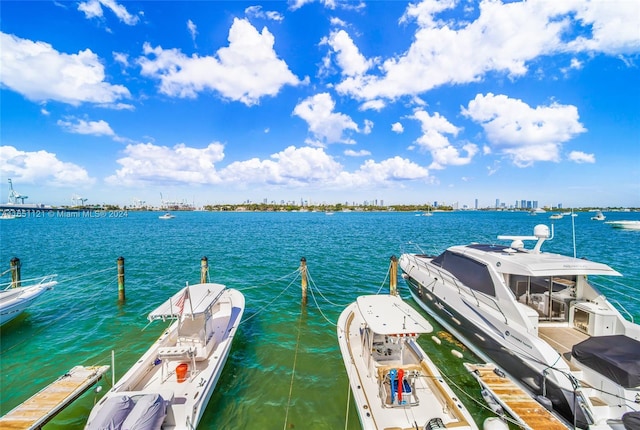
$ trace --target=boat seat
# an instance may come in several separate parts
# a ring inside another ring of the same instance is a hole
[[[189,358],[190,359],[194,356],[195,350],[192,346],[186,345],[180,345],[182,346],[166,347],[162,347],[158,349],[158,358],[161,359],[177,360]]]
[[[193,352],[194,357],[196,361],[202,361],[207,359],[214,343],[215,342],[210,342],[207,346],[200,337],[178,337],[178,346],[183,347],[190,348]]]

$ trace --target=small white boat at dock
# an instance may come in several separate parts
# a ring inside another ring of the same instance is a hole
[[[455,428],[459,430],[469,430],[478,428],[468,411],[445,381],[439,370],[416,341],[421,333],[430,333],[433,329],[427,320],[397,295],[369,295],[359,297],[341,313],[337,326],[337,335],[348,378],[363,429],[428,429]]]
[[[5,284],[0,292],[0,325],[7,323],[17,317],[35,301],[47,291],[52,289],[58,282],[54,280],[57,275],[48,275],[41,278],[21,281],[21,283],[31,282],[30,284],[16,287],[14,283]]]
[[[172,214],[168,212],[164,214],[160,216],[159,215],[159,219],[166,220],[175,218],[176,217]]]
[[[245,303],[244,296],[239,291],[214,283],[204,283],[185,287],[149,314],[149,321],[177,319],[134,365],[106,394],[96,405],[91,412],[85,429],[191,430],[196,429],[221,374],[244,311]]]

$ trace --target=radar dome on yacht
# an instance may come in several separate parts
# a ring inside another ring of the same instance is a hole
[[[539,224],[534,227],[534,236],[538,238],[538,239],[543,238],[549,238],[550,236],[550,232],[549,227],[543,224]]]
[[[524,242],[520,239],[516,239],[511,243],[510,247],[514,249],[514,250],[523,249],[524,247]]]

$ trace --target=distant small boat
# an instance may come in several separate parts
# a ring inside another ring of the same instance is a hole
[[[594,216],[590,218],[592,219],[590,220],[602,221],[606,219],[606,218],[602,212],[603,211],[598,210]]]
[[[159,219],[167,220],[168,219],[172,219],[176,217],[172,214],[168,212],[163,215],[159,216]]]
[[[561,214],[553,214],[548,218],[553,219],[563,219],[563,215]]]
[[[44,277],[33,280],[38,282],[25,286],[17,287],[12,287],[11,284],[6,288],[0,291],[0,325],[9,322],[18,316],[34,302],[38,298],[47,291],[52,289],[58,282],[53,279],[58,275],[49,275]]]
[[[2,213],[0,216],[0,220],[11,220],[16,219],[16,218],[15,214],[12,214],[8,212],[2,212]]]
[[[610,224],[613,228],[629,230],[640,230],[640,220],[623,220],[621,221],[605,221],[605,224]]]

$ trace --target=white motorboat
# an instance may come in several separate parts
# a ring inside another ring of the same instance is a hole
[[[607,218],[606,217],[602,212],[603,211],[598,210],[594,216],[590,218],[592,219],[590,220],[603,221]]]
[[[175,218],[176,217],[172,214],[168,212],[164,214],[160,216],[159,215],[159,219],[166,220]]]
[[[428,256],[421,253],[403,253],[399,260],[403,275],[415,300],[437,320],[485,361],[495,363],[541,402],[547,404],[572,427],[596,429],[622,428],[623,415],[638,414],[640,399],[640,325],[626,320],[589,279],[588,275],[621,276],[618,272],[604,264],[541,251],[542,242],[550,238],[548,226],[539,225],[534,228],[534,236],[498,236],[503,240],[512,240],[511,245],[479,244],[452,246],[438,256]],[[533,249],[525,249],[524,240],[538,240]]]
[[[548,218],[556,220],[559,219],[563,219],[564,216],[562,214],[558,213],[559,214],[553,214]]]
[[[640,230],[640,220],[622,220],[620,221],[605,221],[605,224],[610,224],[613,228],[629,230]]]
[[[218,381],[230,351],[231,345],[244,311],[245,301],[241,292],[216,283],[205,283],[185,287],[149,314],[149,321],[176,319],[150,348],[105,395],[91,411],[85,429],[94,429],[191,430],[196,428]]]
[[[57,283],[55,279],[56,275],[48,275],[41,278],[21,281],[21,283],[29,283],[28,285],[22,286],[17,286],[13,283],[4,286],[4,289],[0,290],[0,325],[4,324],[12,320],[18,316],[43,294],[47,291],[52,289]]]
[[[423,333],[430,333],[433,329],[428,321],[400,297],[392,295],[368,295],[359,297],[342,312],[337,323],[337,336],[352,392],[363,429],[427,429],[454,428],[462,430],[478,428],[468,411],[453,392],[437,368],[415,340]]]

